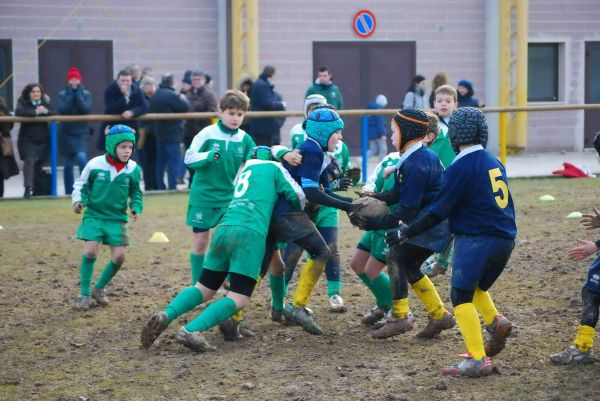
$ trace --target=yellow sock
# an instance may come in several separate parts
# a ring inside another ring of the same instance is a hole
[[[470,352],[474,359],[479,360],[486,356],[485,353],[482,333],[478,314],[473,303],[464,303],[466,304],[461,304],[454,308],[455,317],[460,329],[462,336],[468,352]]]
[[[580,325],[578,329],[578,333],[574,342],[577,348],[582,352],[588,352],[592,347],[595,333],[595,329],[593,327],[584,325]]]
[[[293,307],[304,307],[308,304],[308,299],[317,283],[325,267],[325,263],[311,259],[309,259],[303,267],[301,271],[297,287],[293,297]]]
[[[238,321],[238,322],[243,321],[244,316],[243,309],[239,309],[241,310],[236,311],[232,317],[233,320]]]
[[[422,278],[411,286],[425,307],[430,317],[437,320],[442,319],[446,311],[446,310],[438,294],[434,285],[427,275]]]
[[[393,300],[392,303],[392,315],[397,318],[402,319],[406,316],[409,311],[409,309],[408,298],[402,298],[404,299],[397,300]]]
[[[482,316],[485,324],[488,325],[492,324],[495,317],[499,314],[488,292],[484,291],[479,288],[476,288],[473,299],[473,303],[478,311]]]

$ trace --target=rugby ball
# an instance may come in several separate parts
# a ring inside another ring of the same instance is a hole
[[[357,213],[364,216],[371,217],[377,217],[382,216],[388,214],[389,210],[388,205],[384,202],[380,200],[370,197],[362,197],[353,201],[353,204],[361,204],[365,205]]]

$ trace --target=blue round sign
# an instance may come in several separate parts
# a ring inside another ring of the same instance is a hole
[[[373,34],[375,30],[376,26],[376,21],[375,17],[373,13],[367,10],[361,10],[355,14],[353,24],[353,28],[355,33],[360,37],[365,38]]]

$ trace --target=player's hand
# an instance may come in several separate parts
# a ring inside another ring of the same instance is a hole
[[[83,210],[84,208],[83,203],[79,201],[79,202],[74,203],[73,206],[74,211],[76,214],[80,214]]]
[[[302,156],[299,150],[294,150],[283,154],[282,159],[292,166],[297,166],[301,165],[302,161]]]
[[[134,115],[134,113],[130,110],[125,110],[121,115],[124,119],[128,119],[133,117]]]
[[[383,178],[386,179],[390,177],[392,173],[396,170],[396,166],[389,166],[385,168],[382,174]]]
[[[582,217],[581,222],[582,226],[586,227],[587,230],[591,230],[600,227],[600,213],[597,208],[594,208],[594,214],[584,214]]]
[[[346,178],[341,178],[335,181],[334,188],[334,190],[339,191],[345,191],[350,187],[352,186],[352,181],[350,178],[344,177]]]
[[[138,215],[135,211],[131,210],[130,215],[130,221],[132,222],[136,222],[138,217]]]
[[[397,230],[391,231],[386,233],[385,236],[385,241],[387,245],[391,248],[396,247],[400,245],[408,239],[404,234],[405,229],[406,231],[406,226],[404,226],[404,227]]]
[[[585,240],[577,239],[579,246],[569,250],[568,254],[569,258],[580,260],[584,259],[592,255],[598,251],[598,248],[594,242],[589,241]]]
[[[360,167],[350,167],[347,171],[347,177],[351,179],[352,181],[356,181],[360,180],[361,176],[361,171]]]

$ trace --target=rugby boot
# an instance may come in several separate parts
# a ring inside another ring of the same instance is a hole
[[[329,297],[330,311],[334,313],[343,313],[347,311],[347,308],[344,303],[343,299],[340,295],[336,294],[333,295]]]
[[[400,319],[393,317],[388,318],[384,325],[373,332],[372,335],[373,338],[382,339],[394,336],[412,330],[414,325],[415,320],[413,314],[409,312],[404,318]]]
[[[243,338],[240,332],[240,326],[239,322],[231,318],[219,323],[219,329],[221,333],[226,341],[237,341]]]
[[[108,305],[109,301],[105,291],[103,288],[93,288],[91,292],[91,296],[99,305],[104,306]]]
[[[470,354],[464,354],[465,358],[460,362],[452,366],[443,369],[443,373],[447,375],[473,377],[480,377],[490,375],[493,371],[493,369],[490,358],[486,357],[480,360],[477,360],[470,356]]]
[[[167,315],[164,311],[162,312],[154,313],[143,328],[141,336],[141,342],[143,348],[149,348],[160,335],[168,326],[170,322]]]
[[[90,296],[80,295],[82,296],[78,297],[75,303],[74,308],[77,310],[87,310],[90,308],[91,300]]]
[[[246,321],[240,321],[239,324],[239,333],[242,337],[243,338],[248,338],[255,337],[256,334],[249,328],[245,322]]]
[[[578,364],[590,364],[595,362],[591,349],[586,352],[580,351],[574,344],[566,349],[558,353],[552,354],[550,357],[551,362],[555,364],[561,365]]]
[[[454,317],[450,313],[446,311],[444,315],[441,319],[434,319],[430,317],[427,326],[421,331],[415,337],[426,339],[424,338],[432,338],[437,335],[443,331],[454,327],[456,323]]]
[[[324,333],[321,329],[314,321],[311,314],[307,308],[299,307],[295,307],[291,304],[287,304],[284,308],[283,315],[287,321],[291,321],[299,325],[306,331],[311,334],[316,335],[321,335]]]
[[[503,350],[506,344],[506,339],[510,336],[512,329],[512,322],[502,315],[497,315],[492,323],[492,324],[486,326],[485,331],[486,338],[485,347],[485,352],[488,357],[493,357]]]
[[[183,326],[176,332],[176,341],[188,348],[194,351],[199,352],[204,352],[216,350],[216,348],[208,343],[204,337],[200,332],[190,332]]]
[[[361,320],[361,323],[369,326],[374,324],[384,318],[387,312],[387,311],[382,308],[376,306],[366,313]]]

